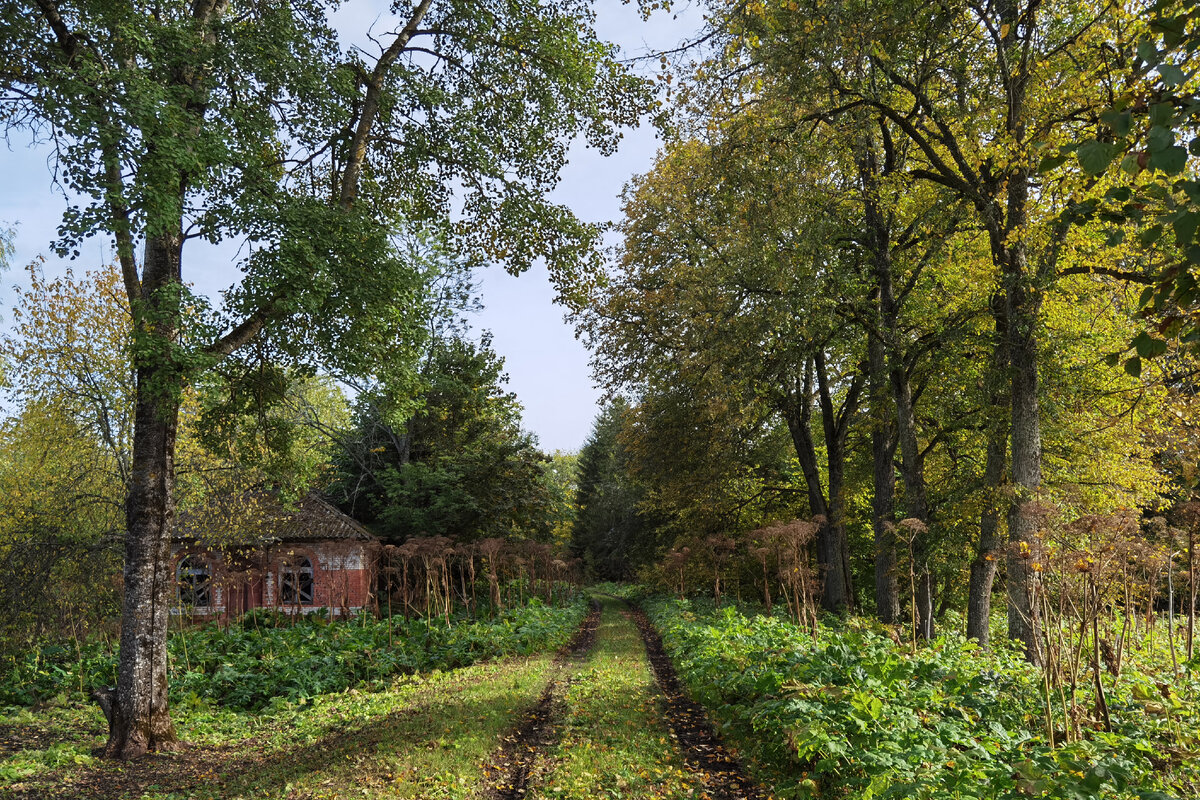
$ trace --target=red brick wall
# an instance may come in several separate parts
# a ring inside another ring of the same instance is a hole
[[[276,608],[288,612],[296,611],[295,605],[281,606],[280,601],[280,577],[282,568],[308,557],[313,567],[313,602],[299,607],[301,613],[324,607],[337,616],[345,610],[353,613],[372,606],[375,563],[378,546],[373,542],[341,541],[322,541],[300,544],[277,544],[243,559],[238,572],[232,572],[227,568],[225,554],[195,546],[173,548],[173,569],[187,555],[199,555],[209,562],[213,583],[213,606],[191,610],[195,617],[206,618],[214,614],[239,613],[247,608],[262,607]]]
[[[264,601],[266,605],[278,605],[279,599],[281,570],[288,564],[297,564],[301,558],[309,558],[313,568],[313,608],[325,607],[336,613],[344,609],[355,611],[367,606],[371,603],[375,552],[370,543],[338,541],[326,541],[292,545],[286,544],[274,546],[268,558],[268,596]]]

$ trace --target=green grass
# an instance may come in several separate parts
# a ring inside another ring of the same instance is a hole
[[[688,798],[701,796],[703,782],[688,770],[664,723],[658,705],[660,697],[639,635],[633,624],[621,614],[621,604],[614,598],[601,596],[602,616],[596,644],[587,661],[575,669],[564,699],[562,739],[553,752],[548,771],[530,797],[554,800],[609,798]]]
[[[314,798],[346,796],[420,798],[464,798],[477,796],[487,777],[487,761],[502,736],[523,709],[535,703],[544,686],[550,666],[549,657],[485,665],[434,676],[421,683],[393,692],[355,698],[336,696],[309,714],[325,718],[312,724],[299,742],[293,727],[284,724],[272,731],[273,755],[244,778],[236,778],[212,797],[275,797],[285,793]]]
[[[393,686],[372,691],[350,690],[281,706],[261,715],[230,711],[199,702],[174,713],[180,734],[191,746],[178,753],[152,755],[129,765],[95,760],[87,752],[103,742],[103,718],[85,708],[61,708],[35,714],[23,710],[0,716],[0,731],[22,734],[47,746],[15,753],[0,763],[0,795],[20,798],[105,797],[147,800],[229,798],[465,798],[477,796],[488,781],[488,762],[500,739],[523,710],[537,701],[552,668],[549,655],[479,665],[402,680]]]

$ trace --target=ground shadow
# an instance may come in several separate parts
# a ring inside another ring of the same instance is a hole
[[[416,697],[413,705],[345,727],[343,722],[332,718],[319,738],[299,746],[279,748],[267,741],[253,738],[228,746],[184,746],[170,753],[153,753],[129,763],[105,762],[68,775],[55,773],[53,784],[33,780],[10,789],[13,800],[115,800],[138,796],[147,791],[178,794],[196,800],[214,800],[251,794],[298,799],[309,797],[313,788],[305,785],[317,774],[326,780],[353,785],[360,783],[364,758],[431,745],[444,730],[444,720],[477,718],[498,705],[518,709],[527,701],[519,690],[493,692],[487,701],[459,699],[453,685],[440,684],[436,696]],[[321,705],[309,713],[322,713]]]

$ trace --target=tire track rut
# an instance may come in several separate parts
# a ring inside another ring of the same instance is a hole
[[[537,703],[523,714],[513,732],[505,738],[492,763],[492,772],[498,771],[502,777],[484,795],[489,800],[520,800],[525,797],[536,764],[558,740],[561,734],[561,710],[563,693],[570,684],[570,677],[561,677],[566,665],[583,661],[595,643],[601,612],[600,604],[593,599],[590,611],[571,641],[554,658],[552,675]]]
[[[632,607],[627,613],[641,634],[654,675],[665,700],[664,716],[689,765],[704,774],[706,794],[711,800],[765,800],[769,795],[747,775],[739,762],[727,750],[716,733],[705,709],[688,698],[682,688],[673,666],[663,647],[661,637],[641,608]]]

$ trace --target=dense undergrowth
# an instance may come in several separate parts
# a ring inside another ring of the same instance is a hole
[[[778,797],[928,798],[1138,798],[1200,797],[1200,713],[1194,702],[1200,689],[1200,665],[1193,661],[1168,680],[1140,668],[1136,659],[1115,678],[1106,679],[1112,731],[1104,731],[1096,720],[1084,720],[1085,736],[1079,741],[1050,746],[1041,674],[1016,652],[999,647],[987,653],[958,636],[946,635],[913,654],[873,623],[854,620],[819,630],[817,637],[783,619],[714,606],[710,600],[680,600],[657,597],[642,603],[661,632],[667,649],[695,699],[713,710],[721,726],[768,770]],[[1079,710],[1092,707],[1087,687],[1078,687]]]
[[[275,702],[295,701],[403,674],[459,667],[490,659],[554,649],[566,643],[586,612],[586,601],[580,595],[563,605],[549,606],[534,598],[526,605],[510,608],[489,619],[446,621],[397,617],[377,619],[364,615],[348,622],[332,621],[320,613],[297,618],[266,611],[252,612],[226,628],[213,624],[173,633],[168,644],[172,702],[185,702],[196,697],[232,709],[259,710]],[[116,653],[112,642],[95,640],[83,643],[48,646],[13,657],[0,681],[0,706],[30,705],[53,698],[65,701],[84,700],[91,689],[116,683]]]

